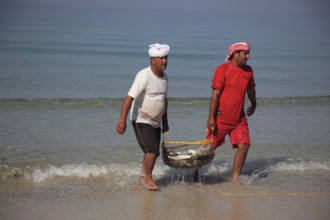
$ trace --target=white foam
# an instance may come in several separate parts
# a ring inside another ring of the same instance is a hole
[[[330,166],[329,162],[324,162],[306,161],[284,161],[286,162],[281,162],[277,164],[272,166],[271,169],[274,171],[322,171],[320,170],[328,171],[330,170]]]
[[[34,170],[31,176],[33,181],[37,183],[40,183],[48,179],[51,179],[57,177],[79,177],[84,178],[101,176],[109,174],[108,173],[108,169],[102,166],[93,165],[89,165],[84,163],[85,164],[70,164],[64,165],[61,167],[50,166],[46,169],[42,169],[38,168],[39,169]]]
[[[118,185],[125,185],[130,184],[131,178],[135,180],[141,173],[141,164],[137,163],[122,164],[94,165],[84,164],[68,164],[58,167],[50,165],[46,168],[37,168],[32,171],[32,174],[28,174],[31,172],[24,172],[25,177],[31,179],[36,183],[40,183],[44,181],[58,177],[73,177],[84,178],[104,176],[110,175]],[[258,179],[262,176],[265,176],[272,172],[292,172],[315,171],[330,171],[330,161],[312,161],[294,158],[290,158],[283,161],[259,167],[254,167],[250,170],[249,179]],[[221,164],[211,164],[202,168],[201,170],[204,175],[222,174],[231,172],[232,167],[231,163],[223,163]],[[153,175],[158,176],[162,176],[167,175],[170,169],[168,166],[158,163],[154,170]]]

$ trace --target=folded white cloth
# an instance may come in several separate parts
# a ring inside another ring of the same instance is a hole
[[[170,50],[170,47],[166,44],[162,44],[157,43],[149,45],[149,50],[148,52],[150,57],[163,57],[167,55],[168,55],[168,54]]]

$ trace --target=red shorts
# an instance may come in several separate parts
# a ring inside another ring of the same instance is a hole
[[[236,125],[232,125],[224,124],[220,122],[217,122],[217,126],[213,132],[213,134],[209,133],[208,138],[212,138],[213,142],[212,147],[215,148],[225,143],[225,137],[228,133],[233,148],[237,148],[238,143],[239,144],[246,144],[250,147],[250,141],[249,130],[247,120],[245,117],[240,123]]]

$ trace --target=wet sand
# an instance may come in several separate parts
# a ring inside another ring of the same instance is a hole
[[[282,219],[317,220],[330,219],[330,188],[321,184],[310,184],[306,186],[306,177],[301,174],[286,176],[282,174],[277,174],[263,180],[259,180],[251,184],[238,184],[234,185],[227,181],[206,184],[177,182],[168,184],[162,179],[155,180],[159,187],[159,191],[148,191],[138,184],[132,182],[129,186],[118,188],[111,184],[111,178],[90,178],[83,181],[63,179],[53,183],[33,184],[14,184],[15,180],[11,181],[1,182],[0,201],[0,215],[2,220],[69,219],[111,219],[116,220],[143,219],[206,219],[253,220],[264,219],[275,220]],[[328,172],[314,172],[307,178],[316,180],[323,175],[323,181],[328,181]],[[269,185],[270,180],[278,179],[277,183]]]

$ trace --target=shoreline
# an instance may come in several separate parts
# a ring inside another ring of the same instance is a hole
[[[62,178],[54,182],[45,182],[41,184],[27,183],[21,185],[12,181],[0,180],[0,215],[2,220],[57,219],[112,219],[116,220],[127,219],[204,219],[243,219],[252,220],[265,219],[266,215],[268,220],[283,219],[306,219],[325,220],[330,218],[329,206],[330,202],[330,187],[326,184],[330,179],[329,171],[318,171],[316,172],[299,173],[294,175],[282,173],[272,174],[262,179],[256,180],[249,184],[232,184],[228,181],[208,184],[177,182],[166,185],[163,180],[156,178],[159,187],[159,191],[148,191],[136,182],[129,184],[125,187],[114,189],[111,177],[103,178],[88,178],[83,180],[75,178]],[[318,183],[320,179],[322,184]]]

